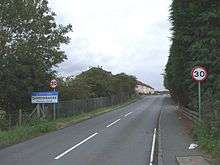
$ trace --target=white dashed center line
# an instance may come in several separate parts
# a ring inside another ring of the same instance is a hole
[[[107,128],[110,127],[121,120],[122,119],[119,119],[106,126]]]
[[[134,112],[130,112],[124,115],[126,117]]]
[[[72,147],[67,150],[61,154],[54,158],[54,159],[58,160],[59,159],[65,155],[79,146],[84,143],[98,134],[97,132],[93,134],[79,143]]]

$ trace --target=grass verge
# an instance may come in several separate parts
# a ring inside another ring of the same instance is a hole
[[[198,143],[204,151],[211,155],[215,159],[212,162],[213,165],[219,165],[220,163],[220,138],[219,134],[214,134],[210,133],[210,130],[208,130],[202,125],[196,125],[194,129],[193,128],[193,133],[194,137],[198,142]]]
[[[13,128],[12,130],[6,131],[0,131],[0,148],[2,148],[33,138],[52,131],[58,130],[67,126],[78,123],[80,122],[91,118],[123,107],[135,102],[140,98],[138,97],[133,97],[129,99],[124,103],[119,105],[102,108],[85,113],[80,114],[69,117],[63,118],[59,118],[56,120],[44,120],[32,122],[22,126]]]

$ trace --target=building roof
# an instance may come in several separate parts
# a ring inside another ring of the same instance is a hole
[[[149,85],[146,84],[140,81],[137,81],[137,85],[140,85],[145,86],[149,88],[154,89],[154,88]]]

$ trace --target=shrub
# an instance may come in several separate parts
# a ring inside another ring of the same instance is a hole
[[[0,131],[3,131],[8,129],[8,122],[6,118],[6,112],[2,110],[0,110]]]

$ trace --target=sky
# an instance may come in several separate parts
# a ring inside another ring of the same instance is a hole
[[[73,27],[73,32],[69,33],[71,40],[71,42],[67,45],[61,47],[66,52],[68,59],[58,66],[57,70],[60,76],[68,76],[78,74],[92,66],[99,66],[108,71],[111,71],[114,75],[122,72],[136,76],[140,80],[158,90],[164,90],[162,74],[164,70],[169,54],[170,41],[169,37],[171,37],[169,17],[169,7],[171,3],[171,0],[49,0],[49,7],[57,14],[56,19],[57,23],[66,25],[71,23]]]

